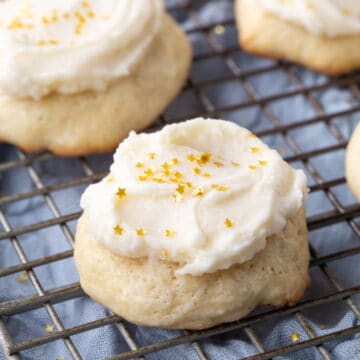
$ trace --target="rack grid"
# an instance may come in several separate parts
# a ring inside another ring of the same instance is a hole
[[[9,145],[0,145],[0,181],[10,181],[22,177],[29,179],[28,185],[14,192],[0,194],[0,242],[6,243],[18,257],[18,262],[9,264],[3,259],[5,266],[0,269],[0,282],[12,276],[14,288],[26,287],[25,295],[10,291],[10,298],[0,303],[0,344],[7,359],[21,359],[27,356],[27,351],[59,340],[67,350],[65,358],[85,359],[74,337],[108,326],[120,336],[128,349],[106,357],[115,360],[146,357],[154,353],[161,355],[163,350],[187,343],[199,359],[212,359],[211,355],[202,344],[204,339],[220,339],[225,334],[241,334],[254,348],[254,354],[241,359],[268,359],[311,348],[324,359],[335,359],[328,344],[350,338],[360,332],[360,312],[359,308],[360,274],[357,275],[357,282],[349,282],[334,271],[331,265],[357,256],[360,252],[360,207],[347,189],[342,167],[345,150],[351,130],[344,132],[344,122],[354,124],[360,117],[360,72],[336,78],[328,78],[285,62],[261,59],[245,54],[239,49],[233,15],[215,22],[202,14],[209,2],[202,0],[178,0],[167,3],[169,13],[183,23],[194,48],[194,62],[190,76],[181,94],[148,131],[153,131],[167,124],[198,116],[229,119],[248,127],[267,142],[275,142],[287,161],[305,170],[310,180],[310,198],[322,198],[321,206],[307,217],[311,246],[311,270],[320,273],[329,285],[329,289],[307,297],[296,306],[289,308],[265,308],[241,320],[202,331],[180,332],[161,341],[139,344],[134,335],[134,326],[115,315],[103,312],[101,317],[72,326],[65,325],[57,305],[77,299],[87,298],[77,281],[62,283],[56,279],[50,284],[43,283],[40,269],[60,262],[72,261],[75,223],[81,214],[80,209],[60,199],[59,193],[71,192],[71,203],[78,203],[81,189],[105,176],[112,155],[80,157],[75,159],[61,159],[48,152],[29,154]],[[276,348],[266,348],[256,326],[286,317],[293,319],[306,336]],[[306,311],[331,304],[340,304],[353,314],[356,320],[353,325],[319,334],[314,327],[314,321]],[[54,326],[48,334],[13,334],[9,325],[12,318],[28,312],[42,310]],[[329,252],[318,251],[318,244],[311,243],[312,234],[321,231],[334,236],[333,242],[341,242],[341,236],[332,228],[339,225],[351,232],[353,243]],[[58,236],[66,240],[67,245],[55,252],[39,256],[33,254],[25,239],[29,234],[36,239],[41,254],[41,247]],[[71,162],[74,172],[51,182],[40,170],[53,162],[61,164]],[[23,219],[15,214],[25,201],[36,207],[41,203],[47,208],[48,217]],[[334,171],[325,172],[318,164],[326,162],[327,156],[339,160],[340,165],[334,164]],[[305,140],[313,126],[322,126],[324,137]],[[343,100],[341,108],[328,109],[331,97],[335,95]],[[279,108],[291,108],[297,104],[304,110],[299,114],[282,113]],[[219,6],[232,7],[232,1],[217,1]],[[51,230],[53,238],[43,235],[43,230]],[[329,96],[330,100],[324,106],[323,97],[318,94]],[[6,149],[6,156],[2,157],[2,149]],[[57,358],[55,353],[48,358]],[[249,123],[248,118],[256,119]]]

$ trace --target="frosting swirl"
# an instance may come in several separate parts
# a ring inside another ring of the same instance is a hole
[[[0,88],[9,95],[22,98],[27,97],[38,99],[52,92],[71,94],[87,90],[103,90],[113,81],[120,77],[128,75],[141,59],[160,27],[163,9],[162,0],[109,0],[105,1],[95,0],[53,0],[49,1],[29,0],[7,0],[0,2]]]
[[[293,170],[276,151],[270,149],[249,131],[229,122],[218,120],[195,119],[184,123],[166,126],[159,132],[148,134],[131,134],[117,149],[109,176],[97,184],[89,186],[81,198],[81,205],[88,219],[89,230],[94,238],[116,253],[133,258],[145,257],[178,262],[181,266],[177,273],[197,275],[213,272],[250,259],[266,246],[266,237],[282,231],[288,218],[296,213],[303,205],[306,195],[306,179],[302,170]]]
[[[277,16],[305,28],[310,32],[316,35],[325,35],[331,37],[346,35],[360,34],[360,2],[352,0],[264,0],[259,0],[263,8]],[[249,2],[254,0],[245,0]]]

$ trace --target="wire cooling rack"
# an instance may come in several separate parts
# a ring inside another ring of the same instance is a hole
[[[29,349],[41,348],[47,343],[60,342],[68,354],[44,354],[35,358],[53,359],[58,358],[85,359],[76,336],[87,336],[93,331],[111,326],[126,346],[124,352],[104,353],[112,359],[125,359],[150,356],[155,353],[161,358],[169,358],[161,351],[183,344],[188,344],[199,359],[212,359],[211,354],[202,346],[204,339],[221,341],[223,334],[240,334],[254,349],[253,354],[242,359],[268,359],[313,347],[323,359],[333,359],[329,344],[354,337],[360,330],[358,323],[335,330],[331,329],[320,334],[313,328],[316,321],[307,311],[332,304],[341,304],[359,320],[360,314],[356,295],[360,293],[360,274],[352,274],[352,282],[347,282],[347,271],[337,274],[330,265],[341,262],[337,269],[360,253],[360,207],[347,189],[342,167],[344,154],[350,131],[344,132],[342,124],[360,119],[360,74],[356,73],[337,78],[328,78],[287,63],[257,58],[241,52],[238,46],[233,15],[216,22],[206,14],[207,1],[172,1],[168,3],[168,11],[183,24],[194,46],[194,61],[190,77],[181,94],[151,129],[196,116],[218,117],[232,120],[251,129],[266,142],[274,142],[287,161],[305,170],[310,180],[309,202],[323,201],[316,211],[310,211],[307,218],[311,241],[313,234],[323,232],[323,241],[341,244],[342,229],[346,228],[354,240],[351,246],[335,246],[331,252],[320,251],[317,242],[311,244],[311,271],[320,273],[329,285],[329,290],[314,291],[294,308],[266,308],[239,321],[203,331],[177,333],[158,342],[138,343],[134,334],[134,326],[109,313],[103,316],[77,324],[65,324],[58,306],[75,299],[86,298],[77,280],[63,283],[55,276],[46,284],[43,280],[44,269],[65,261],[64,271],[77,273],[72,265],[75,223],[81,214],[78,204],[80,190],[104,176],[112,156],[93,156],[74,159],[61,159],[48,152],[37,154],[26,154],[14,147],[5,145],[8,154],[0,164],[0,175],[3,182],[29,178],[28,186],[17,187],[17,191],[0,194],[0,242],[8,245],[18,258],[16,264],[2,259],[6,267],[0,269],[0,282],[11,277],[13,285],[8,288],[10,300],[0,303],[0,338],[5,358],[13,359],[30,358]],[[259,325],[285,318],[293,319],[306,336],[292,333],[289,340],[281,347],[270,348],[264,345]],[[11,322],[30,311],[43,311],[53,324],[45,326],[45,332],[12,331]],[[48,217],[29,216],[25,218],[17,215],[26,201],[35,209],[40,203],[47,208]],[[74,170],[51,181],[42,171],[50,162],[61,173],[64,163],[70,163]],[[65,241],[65,245],[52,253],[46,253],[47,242]],[[219,6],[232,6],[231,1],[219,1]],[[334,96],[342,104],[333,109]],[[325,162],[325,169],[319,170]]]

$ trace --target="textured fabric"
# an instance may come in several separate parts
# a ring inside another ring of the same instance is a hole
[[[72,336],[71,340],[85,360],[98,360],[129,350],[115,325],[108,326]],[[300,312],[317,335],[323,335],[359,324],[354,314],[344,302],[338,301]],[[203,349],[211,360],[231,360],[253,355],[258,352],[243,330],[239,330],[201,341]],[[53,226],[18,236],[18,240],[29,260],[72,249],[59,226]],[[296,331],[302,341],[308,339],[306,333],[294,316],[285,316],[257,323],[251,327],[267,350],[291,344],[291,333]],[[347,222],[342,222],[310,232],[310,241],[320,256],[358,246],[360,241]],[[12,228],[16,228],[53,218],[51,210],[41,195],[0,206]],[[39,336],[46,336],[45,327],[53,323],[46,310],[42,308],[3,318],[15,342],[29,340]],[[106,309],[85,297],[53,305],[65,328],[71,327],[109,315]],[[34,168],[45,185],[56,184],[86,175],[78,159],[52,158],[48,160],[34,162]],[[51,289],[78,282],[78,276],[71,257],[51,264],[34,268],[44,290]],[[337,140],[324,123],[320,122],[292,130],[288,133],[302,151],[310,151],[337,144]],[[269,103],[268,108],[284,125],[317,116],[301,94]],[[204,88],[204,94],[217,108],[248,101],[246,93],[240,82],[233,80]],[[261,97],[294,90],[298,85],[292,83],[283,71],[271,71],[248,79]],[[223,118],[231,120],[256,132],[273,127],[271,121],[257,105],[217,114]],[[311,93],[327,113],[348,109],[357,105],[356,100],[346,88],[326,88],[320,91]],[[360,256],[353,256],[329,263],[328,268],[343,288],[360,285]],[[311,164],[325,180],[337,179],[344,176],[344,148],[327,154],[311,158]],[[7,195],[30,191],[35,187],[25,166],[0,173],[0,193]],[[18,273],[0,278],[0,302],[37,294],[29,279],[19,283]],[[352,336],[327,343],[325,348],[335,360],[360,360],[360,336]],[[191,76],[194,83],[232,73],[219,56],[194,63]],[[169,117],[192,116],[205,111],[194,93],[187,91],[178,97],[165,113]],[[52,192],[51,196],[62,215],[79,211],[79,198],[87,184]],[[212,1],[204,2],[198,13],[205,25],[233,17],[232,1]],[[24,359],[55,359],[61,357],[67,360],[72,358],[62,339],[55,342],[20,353]],[[155,343],[180,335],[185,332],[142,328],[126,323],[133,337],[139,346]],[[332,293],[337,290],[319,267],[313,267],[311,271],[312,285],[306,294],[306,300]],[[194,348],[188,344],[148,355],[147,359],[193,360],[198,358]],[[271,65],[273,61],[249,56],[240,52],[235,52],[230,54],[232,61],[245,71]],[[309,216],[332,210],[331,202],[321,190],[310,194],[307,209]],[[21,263],[10,240],[0,240],[0,269]],[[297,360],[322,359],[321,354],[315,346],[301,351],[273,358],[277,360]],[[326,77],[303,69],[290,67],[302,83],[308,85],[320,84],[327,81]],[[344,138],[348,139],[359,116],[354,115],[333,119]],[[263,140],[287,157],[295,154],[279,135],[264,136]],[[356,204],[346,184],[331,188],[341,205],[346,206]],[[221,35],[209,31],[221,44],[231,47],[237,44],[236,29],[232,26],[225,28],[225,33]],[[210,51],[210,46],[202,33],[194,32],[189,35],[197,54]],[[111,155],[88,156],[91,166],[98,171],[107,171],[112,159]],[[0,143],[0,164],[19,158],[14,148]],[[184,17],[184,12],[178,12],[178,20],[188,28],[192,28],[194,19]],[[67,224],[74,233],[76,221]],[[316,183],[308,172],[309,185]],[[304,167],[300,162],[293,162],[294,167]],[[359,305],[360,297],[352,297],[353,301]],[[263,308],[254,313],[270,310]],[[0,224],[0,232],[4,230]]]

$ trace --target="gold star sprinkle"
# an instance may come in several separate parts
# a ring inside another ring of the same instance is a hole
[[[28,273],[27,272],[23,272],[22,274],[17,277],[17,281],[21,282],[25,282],[29,277]]]
[[[54,326],[49,324],[44,328],[44,329],[46,333],[52,333],[54,330]]]
[[[201,171],[199,168],[195,167],[194,169],[193,167],[193,174],[198,175],[202,172]]]
[[[117,225],[113,228],[115,234],[120,236],[123,235],[124,230],[123,229],[121,226]]]
[[[257,166],[255,165],[249,165],[249,169],[252,170],[256,170],[257,168]]]
[[[172,158],[171,161],[171,162],[173,165],[177,165],[179,162],[180,161],[176,158]]]
[[[210,173],[206,172],[202,175],[205,177],[211,177],[212,175]]]
[[[258,153],[260,150],[260,148],[258,147],[252,147],[251,150],[252,153]]]
[[[145,175],[147,176],[151,176],[155,173],[154,172],[153,170],[149,168],[150,169],[146,169],[144,172]]]
[[[203,196],[205,192],[205,189],[202,187],[197,187],[197,189],[196,187],[192,193],[193,196]]]
[[[222,192],[228,190],[229,188],[228,186],[224,185],[212,184],[211,186],[212,188]]]
[[[228,228],[232,228],[234,224],[232,220],[228,218],[226,218],[224,222],[225,226]]]
[[[224,165],[222,162],[218,161],[214,161],[213,164],[217,167],[223,167]]]
[[[300,340],[300,335],[296,332],[292,332],[290,336],[291,339],[294,343]]]
[[[116,179],[111,175],[109,175],[106,179],[107,183],[108,181],[109,183],[114,181]]]
[[[147,158],[151,160],[155,159],[156,155],[154,152],[149,153],[147,156],[149,157]]]
[[[232,166],[236,167],[240,166],[240,164],[234,161],[231,161]]]
[[[124,196],[125,198],[127,194],[126,193],[126,189],[124,188],[118,188],[118,192],[117,190],[116,194],[119,198],[120,199],[124,198]]]
[[[212,154],[207,152],[206,152],[202,154],[201,154],[200,158],[198,162],[201,164],[205,164],[210,161],[210,160],[212,156]]]
[[[179,193],[177,193],[173,195],[173,198],[175,202],[181,202],[183,199],[183,195]]]
[[[148,177],[143,175],[141,176],[139,176],[138,179],[140,181],[146,181]]]
[[[163,248],[162,253],[163,257],[166,258],[170,255],[169,254],[168,250],[164,249]]]
[[[196,158],[193,154],[189,154],[188,156],[187,154],[187,159],[192,162],[193,162],[197,159]]]
[[[264,166],[268,164],[268,162],[263,160],[259,160],[259,165]]]
[[[174,230],[166,229],[165,232],[165,236],[168,237],[173,237],[175,235],[175,231]]]
[[[169,180],[174,183],[179,183],[180,181],[181,180],[175,177],[174,177]]]
[[[164,170],[170,170],[171,169],[171,165],[166,162],[161,165]]]
[[[185,190],[185,185],[183,184],[179,184],[176,189],[176,191],[180,194],[184,194],[184,193],[186,189]]]
[[[140,228],[136,230],[137,235],[142,237],[146,234],[145,233],[144,229]]]
[[[151,180],[158,183],[166,183],[166,179],[163,178],[165,177],[160,176],[159,177],[155,177]]]
[[[179,179],[183,178],[183,173],[179,171],[175,171],[174,174],[175,177]]]
[[[216,25],[213,29],[213,30],[217,35],[221,35],[224,34],[225,30],[224,26],[219,24],[220,25]]]
[[[192,187],[192,183],[190,182],[185,182],[182,184],[187,187],[187,189],[193,188]]]
[[[136,168],[143,168],[144,166],[144,164],[139,162],[136,164]]]

